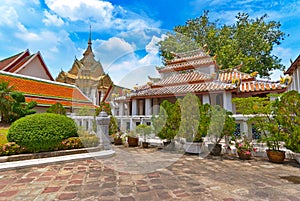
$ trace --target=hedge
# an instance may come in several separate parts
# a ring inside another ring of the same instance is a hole
[[[22,147],[27,147],[25,148],[32,152],[49,151],[56,149],[59,144],[65,139],[72,137],[78,137],[77,131],[77,127],[74,121],[70,118],[63,115],[48,113],[43,113],[41,114],[35,114],[24,117],[14,122],[9,129],[7,137],[8,141],[15,142]]]

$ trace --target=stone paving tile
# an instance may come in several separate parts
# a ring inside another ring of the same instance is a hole
[[[259,200],[298,201],[300,197],[300,178],[300,165],[292,161],[287,161],[283,164],[270,163],[266,159],[258,158],[248,161],[241,161],[234,157],[209,157],[202,159],[195,155],[185,155],[175,152],[168,152],[155,149],[127,148],[118,148],[114,157],[98,160],[89,159],[34,167],[0,172],[0,200],[26,200],[47,201],[72,200],[76,201],[112,200],[122,201],[141,200],[202,200],[221,200],[226,201]],[[295,180],[287,180],[292,177]]]

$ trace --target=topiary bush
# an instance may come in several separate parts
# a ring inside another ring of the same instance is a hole
[[[24,117],[14,122],[9,129],[7,137],[8,141],[12,142],[16,142],[19,146],[25,147],[32,152],[49,151],[53,150],[65,139],[78,136],[77,131],[77,127],[74,121],[70,118],[63,115],[56,114],[50,113],[44,113],[42,114],[35,114]]]

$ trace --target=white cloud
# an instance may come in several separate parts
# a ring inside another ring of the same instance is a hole
[[[44,12],[45,18],[42,20],[45,25],[48,26],[54,25],[55,26],[59,27],[63,25],[64,23],[64,22],[61,18],[54,14],[52,14],[49,12],[45,10]]]
[[[13,7],[9,6],[0,6],[0,11],[1,15],[0,20],[0,26],[11,26],[11,27],[15,25],[18,21],[18,17],[19,17],[16,11]]]
[[[130,44],[123,39],[117,37],[113,37],[106,40],[97,40],[93,42],[94,50],[94,51],[96,58],[100,58],[101,63],[107,68],[112,65],[112,64],[121,60],[124,60],[124,58],[129,56],[134,52],[135,48],[134,44]]]
[[[110,2],[94,0],[66,0],[62,1],[52,0],[46,0],[45,2],[49,8],[60,16],[64,18],[66,18],[72,21],[94,21],[99,23],[103,25],[103,26],[107,26],[110,24],[112,16],[113,8],[114,8],[112,4]]]
[[[122,86],[131,87],[131,88],[137,84],[140,85],[145,84],[148,80],[148,76],[157,77],[158,75],[155,66],[161,66],[161,59],[158,54],[158,46],[155,45],[156,43],[165,38],[164,34],[160,37],[153,36],[150,42],[147,44],[145,49],[135,49],[134,45],[130,44],[121,38],[113,37],[105,41],[95,41],[94,44],[98,43],[97,48],[95,51],[96,57],[99,56],[101,59],[100,60],[103,65],[106,72],[108,72],[114,82]],[[138,54],[141,52],[146,52],[146,54],[142,57]]]

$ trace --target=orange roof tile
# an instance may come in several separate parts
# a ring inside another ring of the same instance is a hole
[[[250,81],[248,82],[242,82],[239,89],[241,93],[242,92],[263,92],[270,91],[285,90],[286,88],[286,86],[284,86],[278,83],[262,81]]]
[[[8,81],[12,85],[15,87],[15,90],[22,92],[25,96],[27,100],[36,99],[38,103],[42,104],[44,100],[44,102],[50,103],[61,102],[65,103],[65,105],[69,104],[70,105],[75,104],[93,105],[90,99],[89,99],[75,86],[57,82],[26,76],[4,72],[0,70],[0,80]]]
[[[196,83],[211,81],[213,80],[212,77],[207,74],[202,73],[197,71],[191,71],[193,72],[181,73],[177,73],[164,79],[157,82],[153,83],[152,87],[159,86],[167,86],[179,84]]]
[[[231,83],[233,78],[238,78],[242,81],[254,81],[255,79],[255,78],[250,76],[249,74],[243,73],[239,71],[234,71],[230,72],[221,72],[219,75],[219,80],[222,82]]]
[[[131,94],[131,97],[153,96],[166,95],[173,95],[191,93],[211,92],[220,91],[231,90],[235,90],[236,88],[234,85],[217,82],[206,82],[204,83],[190,84],[186,84],[170,86],[166,86],[155,88],[150,88],[145,90],[137,91],[136,92]]]

